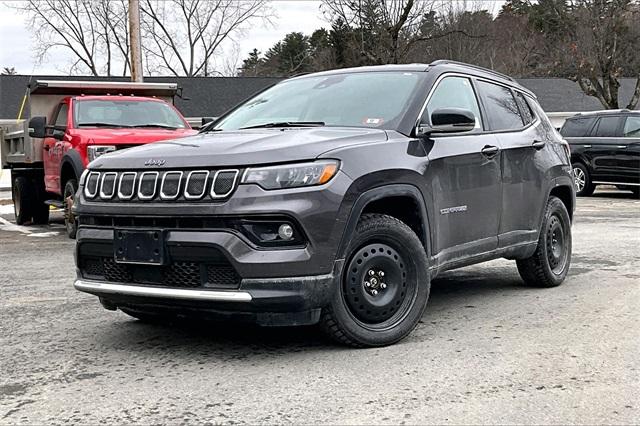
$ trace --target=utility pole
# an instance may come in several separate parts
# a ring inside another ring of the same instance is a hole
[[[143,82],[142,58],[141,45],[140,22],[140,13],[139,0],[129,0],[129,29],[131,60],[131,80],[135,82]]]

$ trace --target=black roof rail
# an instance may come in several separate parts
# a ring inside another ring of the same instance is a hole
[[[446,64],[458,65],[467,67],[475,69],[492,74],[513,82],[516,82],[516,80],[509,76],[493,70],[480,66],[452,60],[437,60],[430,63],[429,66],[432,66]]]

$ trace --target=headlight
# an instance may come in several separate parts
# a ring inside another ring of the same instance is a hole
[[[87,147],[87,155],[89,162],[93,161],[100,156],[106,153],[111,152],[116,150],[116,146],[112,145],[92,145]]]
[[[337,172],[339,167],[339,162],[335,160],[320,160],[322,161],[255,168],[248,168],[242,179],[241,183],[255,183],[265,189],[279,189],[319,185],[329,182]]]

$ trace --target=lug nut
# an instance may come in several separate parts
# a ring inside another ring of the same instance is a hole
[[[369,270],[368,273],[371,277],[372,276],[376,273],[372,270]]]
[[[373,296],[376,296],[378,293],[378,291],[374,289],[375,290],[371,290],[373,291],[371,292]]]
[[[380,286],[381,289],[386,289],[387,286],[386,283],[381,283]]]
[[[384,275],[384,271],[380,270],[382,271],[379,271],[378,275],[381,277],[385,276]]]
[[[366,287],[370,287],[371,285],[372,284],[368,281],[364,281],[366,282],[364,283]]]

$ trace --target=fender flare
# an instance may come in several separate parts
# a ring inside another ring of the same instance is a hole
[[[67,165],[71,165],[75,173],[76,179],[80,180],[79,179],[82,174],[84,167],[82,159],[78,151],[74,149],[69,149],[64,155],[62,159],[60,168],[61,186],[62,184],[62,172],[63,168]]]
[[[372,202],[384,198],[396,196],[407,196],[413,198],[418,206],[423,225],[423,235],[418,236],[425,242],[425,248],[428,260],[430,257],[431,249],[430,228],[426,205],[423,195],[419,189],[415,186],[410,184],[391,184],[367,190],[359,195],[352,207],[337,251],[337,258],[341,259],[345,257],[347,247],[351,236],[355,230],[361,215],[367,205]]]

